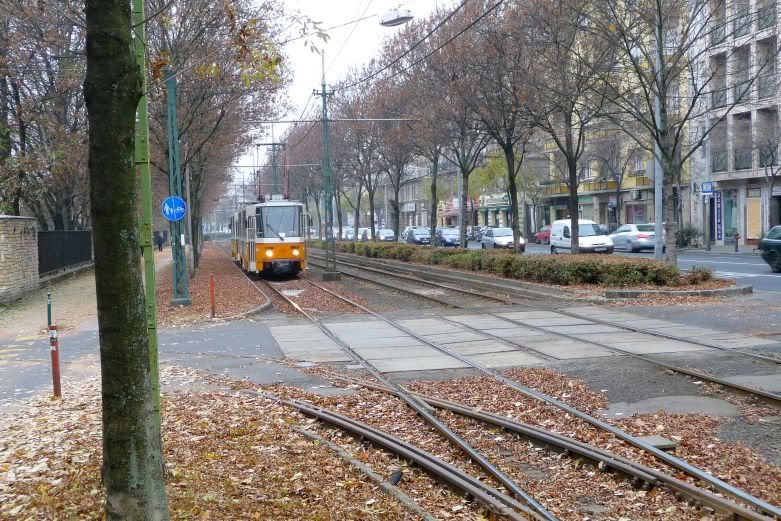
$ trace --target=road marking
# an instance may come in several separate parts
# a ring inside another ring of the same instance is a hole
[[[761,277],[774,278],[778,278],[778,275],[766,274],[743,273],[737,272],[726,272],[718,271],[714,273],[718,276],[730,278],[752,278]]]

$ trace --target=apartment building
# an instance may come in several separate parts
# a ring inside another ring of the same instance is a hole
[[[720,119],[725,119],[715,125],[704,147],[692,157],[692,185],[695,190],[692,207],[692,219],[702,230],[707,227],[712,241],[718,244],[755,244],[770,227],[781,223],[781,178],[772,187],[766,174],[779,169],[779,140],[781,125],[781,94],[779,90],[779,73],[781,66],[779,51],[779,6],[777,0],[728,0],[711,3],[712,17],[717,28],[710,35],[710,44],[704,57],[709,63],[703,64],[715,73],[715,83],[710,91],[710,110],[703,121],[691,129],[709,128]]]

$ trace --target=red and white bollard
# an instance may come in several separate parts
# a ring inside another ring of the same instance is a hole
[[[52,370],[54,397],[61,398],[60,368],[59,363],[59,351],[57,331],[57,325],[48,325],[49,332]]]

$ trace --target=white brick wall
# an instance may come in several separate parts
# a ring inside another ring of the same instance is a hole
[[[39,279],[38,272],[37,222],[35,218],[0,215],[0,303],[6,303],[19,298],[28,292],[37,288]]]

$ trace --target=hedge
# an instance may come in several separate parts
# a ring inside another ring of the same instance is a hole
[[[508,252],[498,252],[491,250],[477,250],[434,248],[414,245],[365,242],[337,242],[337,251],[362,255],[367,257],[390,259],[429,265],[441,265],[457,269],[491,273],[508,278],[557,285],[594,284],[612,287],[651,285],[656,286],[672,286],[684,284],[695,284],[709,280],[713,276],[708,270],[699,268],[694,276],[683,276],[678,268],[659,261],[608,255],[519,255]],[[311,241],[314,248],[324,248],[324,241]]]

